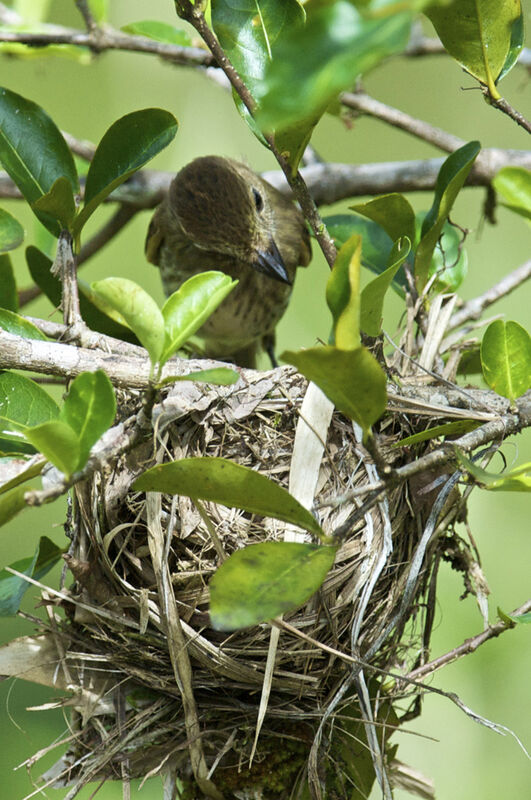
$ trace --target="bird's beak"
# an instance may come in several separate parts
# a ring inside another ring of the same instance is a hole
[[[292,283],[287,272],[281,255],[273,239],[271,238],[267,249],[259,250],[256,255],[256,259],[252,264],[253,268],[257,271],[266,275],[275,280],[291,285]]]

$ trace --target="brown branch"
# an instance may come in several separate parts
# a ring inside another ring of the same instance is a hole
[[[487,629],[476,635],[467,639],[460,645],[443,655],[409,672],[405,677],[408,679],[418,680],[423,679],[434,672],[458,659],[475,651],[483,644],[487,641],[500,635],[506,631],[515,627],[515,623],[511,622],[501,621],[493,625],[489,625]],[[513,617],[522,615],[531,611],[531,600],[529,600],[518,608],[511,612],[510,616]]]
[[[93,31],[97,28],[97,24],[89,7],[87,0],[75,0],[76,5],[85,22],[86,27],[89,32]]]
[[[503,97],[497,98],[493,98],[489,93],[487,87],[481,87],[483,93],[490,105],[502,112],[514,121],[528,133],[531,133],[531,122],[524,117],[522,113],[512,107]]]
[[[374,117],[421,139],[447,152],[452,152],[464,145],[465,141],[457,137],[399,110],[385,104],[371,97],[363,92],[346,92],[340,95],[340,102],[349,108],[366,115]]]
[[[500,281],[490,288],[483,294],[469,301],[449,319],[448,331],[458,328],[468,321],[479,319],[485,309],[500,299],[506,296],[517,288],[523,283],[531,278],[531,261],[530,259],[512,272],[502,278]]]
[[[96,54],[109,50],[118,50],[156,55],[165,60],[181,65],[201,67],[212,66],[214,62],[211,54],[203,49],[163,43],[141,36],[129,35],[106,27],[105,29],[95,28],[87,32],[65,28],[57,30],[36,33],[4,30],[0,31],[0,43],[12,43],[25,44],[35,47],[44,47],[48,45],[70,45],[87,48]]]

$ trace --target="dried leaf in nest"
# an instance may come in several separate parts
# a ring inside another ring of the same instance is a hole
[[[406,624],[417,615],[419,599],[426,593],[436,544],[418,574],[408,612],[396,619],[420,530],[419,521],[404,488],[392,492],[364,514],[343,540],[334,564],[319,592],[303,607],[285,617],[289,625],[311,638],[302,639],[281,631],[265,716],[253,762],[249,763],[270,644],[270,625],[261,625],[228,634],[213,630],[208,619],[208,582],[222,559],[245,545],[284,538],[291,525],[211,503],[196,506],[189,498],[164,496],[155,506],[142,494],[126,492],[135,476],[153,464],[195,455],[220,456],[257,470],[288,489],[294,438],[307,382],[288,368],[256,376],[256,381],[216,391],[181,383],[157,409],[155,451],[152,442],[138,447],[106,474],[77,489],[78,528],[70,564],[76,579],[71,593],[74,610],[58,635],[66,651],[60,665],[67,669],[81,699],[88,676],[98,675],[99,698],[114,701],[113,715],[106,704],[95,703],[93,716],[85,700],[77,704],[76,736],[63,766],[62,780],[81,785],[94,779],[136,777],[171,770],[187,782],[202,776],[196,796],[240,796],[251,787],[262,786],[262,797],[286,798],[297,779],[303,779],[320,718],[350,674],[351,666],[324,646],[351,657],[353,650],[382,670],[393,668],[406,657],[407,644],[401,641]],[[377,473],[348,419],[336,413],[332,417],[318,474],[314,500],[323,530],[331,534],[363,504],[351,490],[376,481]],[[403,436],[399,414],[386,418],[379,444],[391,464],[401,453],[390,446]],[[342,709],[357,709],[352,688],[345,693]],[[333,735],[347,734],[339,714]]]

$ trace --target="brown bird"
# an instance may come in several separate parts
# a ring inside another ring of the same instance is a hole
[[[172,181],[167,196],[157,209],[150,223],[146,240],[146,255],[148,260],[159,267],[165,292],[169,295],[191,276],[209,270],[219,270],[240,281],[198,332],[205,342],[205,354],[209,357],[230,360],[242,366],[255,367],[257,350],[261,347],[268,352],[274,365],[275,328],[287,307],[297,266],[307,266],[311,257],[310,238],[302,214],[286,197],[243,164],[227,158],[209,156],[196,159],[182,169]]]

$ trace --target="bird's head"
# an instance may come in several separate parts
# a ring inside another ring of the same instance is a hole
[[[184,232],[198,248],[228,254],[270,277],[285,283],[291,283],[282,258],[274,239],[274,225],[273,190],[245,165],[222,157],[210,156],[196,159],[182,169],[171,184],[169,197],[171,208]]]

